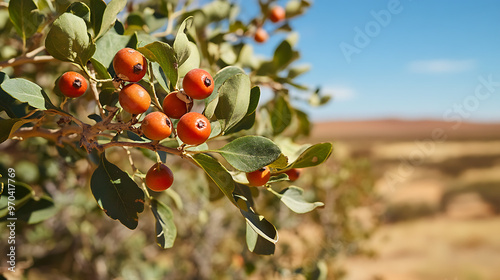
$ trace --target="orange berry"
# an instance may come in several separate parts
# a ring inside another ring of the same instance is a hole
[[[150,106],[151,102],[151,98],[148,92],[139,84],[131,83],[122,88],[119,94],[119,102],[123,109],[131,114],[139,114],[147,111]]]
[[[171,135],[172,129],[172,124],[168,116],[161,112],[152,112],[147,115],[142,122],[141,129],[145,136],[152,140],[161,140]]]
[[[157,192],[163,191],[167,189],[172,185],[173,181],[173,174],[171,170],[164,164],[156,163],[149,169],[146,175],[145,180],[146,186],[150,189]]]
[[[213,91],[214,87],[214,83],[213,79],[210,74],[206,71],[201,69],[191,69],[185,76],[182,83],[184,91],[187,95],[194,99],[204,99],[211,95]]]
[[[269,37],[267,31],[260,27],[256,30],[256,31],[254,35],[254,40],[259,43],[263,43],[267,41]]]
[[[211,131],[211,126],[209,120],[203,115],[199,113],[195,112],[189,112],[181,117],[177,125],[177,134],[181,141],[187,144],[192,145],[198,145],[203,143],[209,138]]]
[[[135,82],[139,81],[143,78],[147,71],[147,61],[145,57],[139,52],[133,49],[129,48],[124,48],[119,51],[115,54],[113,61],[113,67],[116,74],[120,79],[126,81]]]
[[[192,102],[188,103],[187,103],[183,100],[181,100],[178,96],[179,92],[172,92],[166,96],[163,102],[163,110],[165,114],[171,118],[178,119],[180,118],[190,110],[192,106]],[[188,99],[190,97],[184,96]]]
[[[246,176],[251,186],[262,186],[266,184],[269,180],[271,176],[270,169],[266,166],[258,170],[248,173],[246,173]]]
[[[274,6],[271,10],[269,15],[269,19],[274,23],[276,23],[284,19],[286,15],[285,9],[283,7],[279,6]]]
[[[288,176],[290,181],[295,181],[299,178],[301,171],[299,169],[293,168],[289,170],[288,170],[285,172]]]
[[[81,74],[74,72],[70,71],[65,73],[59,78],[58,85],[61,92],[65,96],[73,98],[78,97],[84,94],[87,89],[88,85],[86,80]]]

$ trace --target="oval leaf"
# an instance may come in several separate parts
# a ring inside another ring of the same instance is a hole
[[[215,111],[215,115],[218,120],[224,121],[224,131],[228,130],[231,128],[244,118],[249,107],[250,99],[251,86],[249,77],[245,74],[238,74],[225,81],[218,91],[218,103]]]
[[[303,190],[295,186],[291,186],[281,192],[279,196],[282,202],[289,208],[293,211],[297,213],[306,213],[311,211],[318,207],[324,206],[324,203],[320,202],[307,202],[303,197]]]
[[[95,30],[96,35],[94,40],[96,40],[107,32],[114,24],[116,20],[117,15],[124,9],[127,3],[127,0],[113,0],[109,2],[101,16],[97,15],[98,16],[94,18],[94,22],[101,20],[101,24],[95,23],[93,28],[98,28],[99,31]],[[102,10],[102,3],[98,3],[100,4],[95,4]]]
[[[12,97],[22,102],[27,102],[31,106],[35,108],[43,110],[50,109],[57,109],[50,101],[48,97],[41,87],[34,83],[25,79],[19,78],[15,78],[13,79],[9,79],[1,84],[1,88],[8,94]]]
[[[19,119],[15,118],[17,119],[0,119],[0,143],[2,143],[8,139],[11,138],[12,134],[24,124],[30,122],[31,122],[31,120]]]
[[[110,218],[119,220],[124,225],[130,229],[135,229],[138,224],[138,214],[144,210],[144,193],[126,172],[122,171],[119,167],[111,163],[105,158],[104,152],[100,158],[98,167],[94,172],[91,178],[91,190],[99,206]]]
[[[232,166],[238,170],[245,172],[251,172],[259,169],[275,161],[281,154],[279,147],[272,141],[264,137],[258,136],[245,136],[236,139],[227,144],[223,147],[214,151],[221,154],[228,162]]]
[[[279,95],[275,101],[273,102],[271,107],[269,111],[271,112],[271,122],[273,129],[274,135],[277,135],[281,133],[290,125],[292,118],[292,112],[288,103],[282,95]]]
[[[38,8],[33,0],[14,0],[9,2],[8,9],[9,13],[9,17],[14,26],[16,32],[20,35],[25,43],[26,39],[35,33],[40,25],[43,21],[43,15],[39,13]]]
[[[241,68],[233,66],[229,66],[222,69],[215,75],[214,80],[214,88],[213,92],[209,97],[205,99],[205,110],[204,114],[210,119],[214,116],[215,110],[217,106],[219,94],[219,88],[223,85],[225,81],[234,76],[238,74],[243,74],[245,73]]]
[[[63,13],[60,17],[55,20],[45,40],[45,45],[48,52],[57,59],[76,63],[85,68],[87,61],[91,58],[95,51],[95,44],[90,40],[90,36],[87,32],[87,27],[83,19],[71,13]]]
[[[196,164],[202,168],[208,176],[221,190],[229,199],[233,204],[236,204],[235,199],[234,201],[233,193],[235,186],[234,179],[233,181],[232,177],[224,167],[217,160],[210,156],[205,154],[195,154],[192,158]]]
[[[177,85],[178,75],[178,63],[176,58],[175,53],[172,47],[166,43],[158,41],[156,41],[138,49],[143,55],[151,61],[158,62],[166,75],[170,82],[170,87],[174,89]]]
[[[179,66],[183,64],[188,58],[190,56],[190,52],[189,41],[187,37],[188,30],[191,26],[193,21],[193,17],[189,16],[182,22],[180,26],[173,44],[173,47]]]
[[[310,146],[298,156],[298,157],[287,169],[296,168],[302,168],[316,166],[322,163],[328,159],[331,154],[333,150],[333,145],[330,143],[321,143]]]
[[[155,224],[156,234],[156,241],[158,245],[162,248],[171,248],[173,245],[177,234],[177,230],[173,220],[173,213],[171,209],[166,205],[155,199],[152,198],[150,207],[153,214],[156,220],[156,226]]]

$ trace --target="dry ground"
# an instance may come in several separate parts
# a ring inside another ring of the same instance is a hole
[[[385,210],[385,221],[367,244],[377,252],[377,257],[372,259],[364,257],[346,258],[341,261],[349,273],[345,279],[354,280],[384,279],[389,280],[500,280],[500,219],[498,215],[500,206],[500,124],[451,123],[435,121],[414,121],[380,120],[375,121],[335,122],[317,124],[312,133],[314,140],[333,140],[337,143],[334,156],[339,158],[358,157],[369,157],[377,178],[376,189]]]

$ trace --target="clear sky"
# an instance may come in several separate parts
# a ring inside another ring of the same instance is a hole
[[[300,82],[313,86],[320,85],[324,92],[334,95],[334,101],[323,107],[310,110],[314,120],[335,120],[381,118],[393,118],[453,120],[459,118],[465,121],[500,121],[500,1],[494,0],[444,0],[438,1],[424,0],[316,0],[306,15],[292,21],[292,25],[301,35],[298,47],[302,53],[301,62],[309,62],[313,70],[300,78]],[[270,53],[282,38],[276,36],[262,46],[257,46],[257,52]],[[279,0],[279,4],[285,5],[287,1]]]

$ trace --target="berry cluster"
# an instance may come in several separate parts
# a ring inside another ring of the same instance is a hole
[[[201,69],[192,69],[185,76],[182,83],[183,91],[173,91],[164,98],[162,105],[163,111],[154,111],[147,114],[142,121],[140,128],[144,136],[154,141],[159,141],[169,137],[175,129],[176,134],[182,142],[188,145],[199,145],[208,140],[211,132],[211,126],[209,120],[202,114],[195,112],[190,112],[193,99],[200,100],[207,98],[213,93],[214,83],[212,76],[206,71]],[[113,60],[113,65],[116,75],[115,79],[121,86],[119,93],[119,103],[123,110],[133,115],[137,115],[147,112],[151,106],[151,98],[149,93],[144,87],[137,83],[147,74],[147,59],[139,52],[130,48],[124,48],[117,52]],[[173,173],[165,164],[158,162],[150,168],[145,177],[145,183],[152,191],[162,191],[168,189],[173,184]],[[61,92],[68,97],[78,97],[84,94],[87,88],[87,81],[81,74],[74,72],[67,72],[60,77],[58,84]],[[267,184],[271,176],[271,170],[267,166],[258,170],[245,174],[251,186],[262,186]],[[299,175],[299,171],[295,169],[285,171],[291,181],[295,181]],[[281,20],[284,16],[284,12],[273,12],[270,17],[273,22]],[[170,118],[179,119],[175,128]]]
[[[286,15],[286,12],[284,8],[280,6],[273,6],[268,15],[268,17],[273,23],[277,23],[285,19]],[[259,43],[263,43],[267,41],[269,37],[269,35],[267,31],[261,26],[256,29],[256,30],[254,34],[254,40]]]

